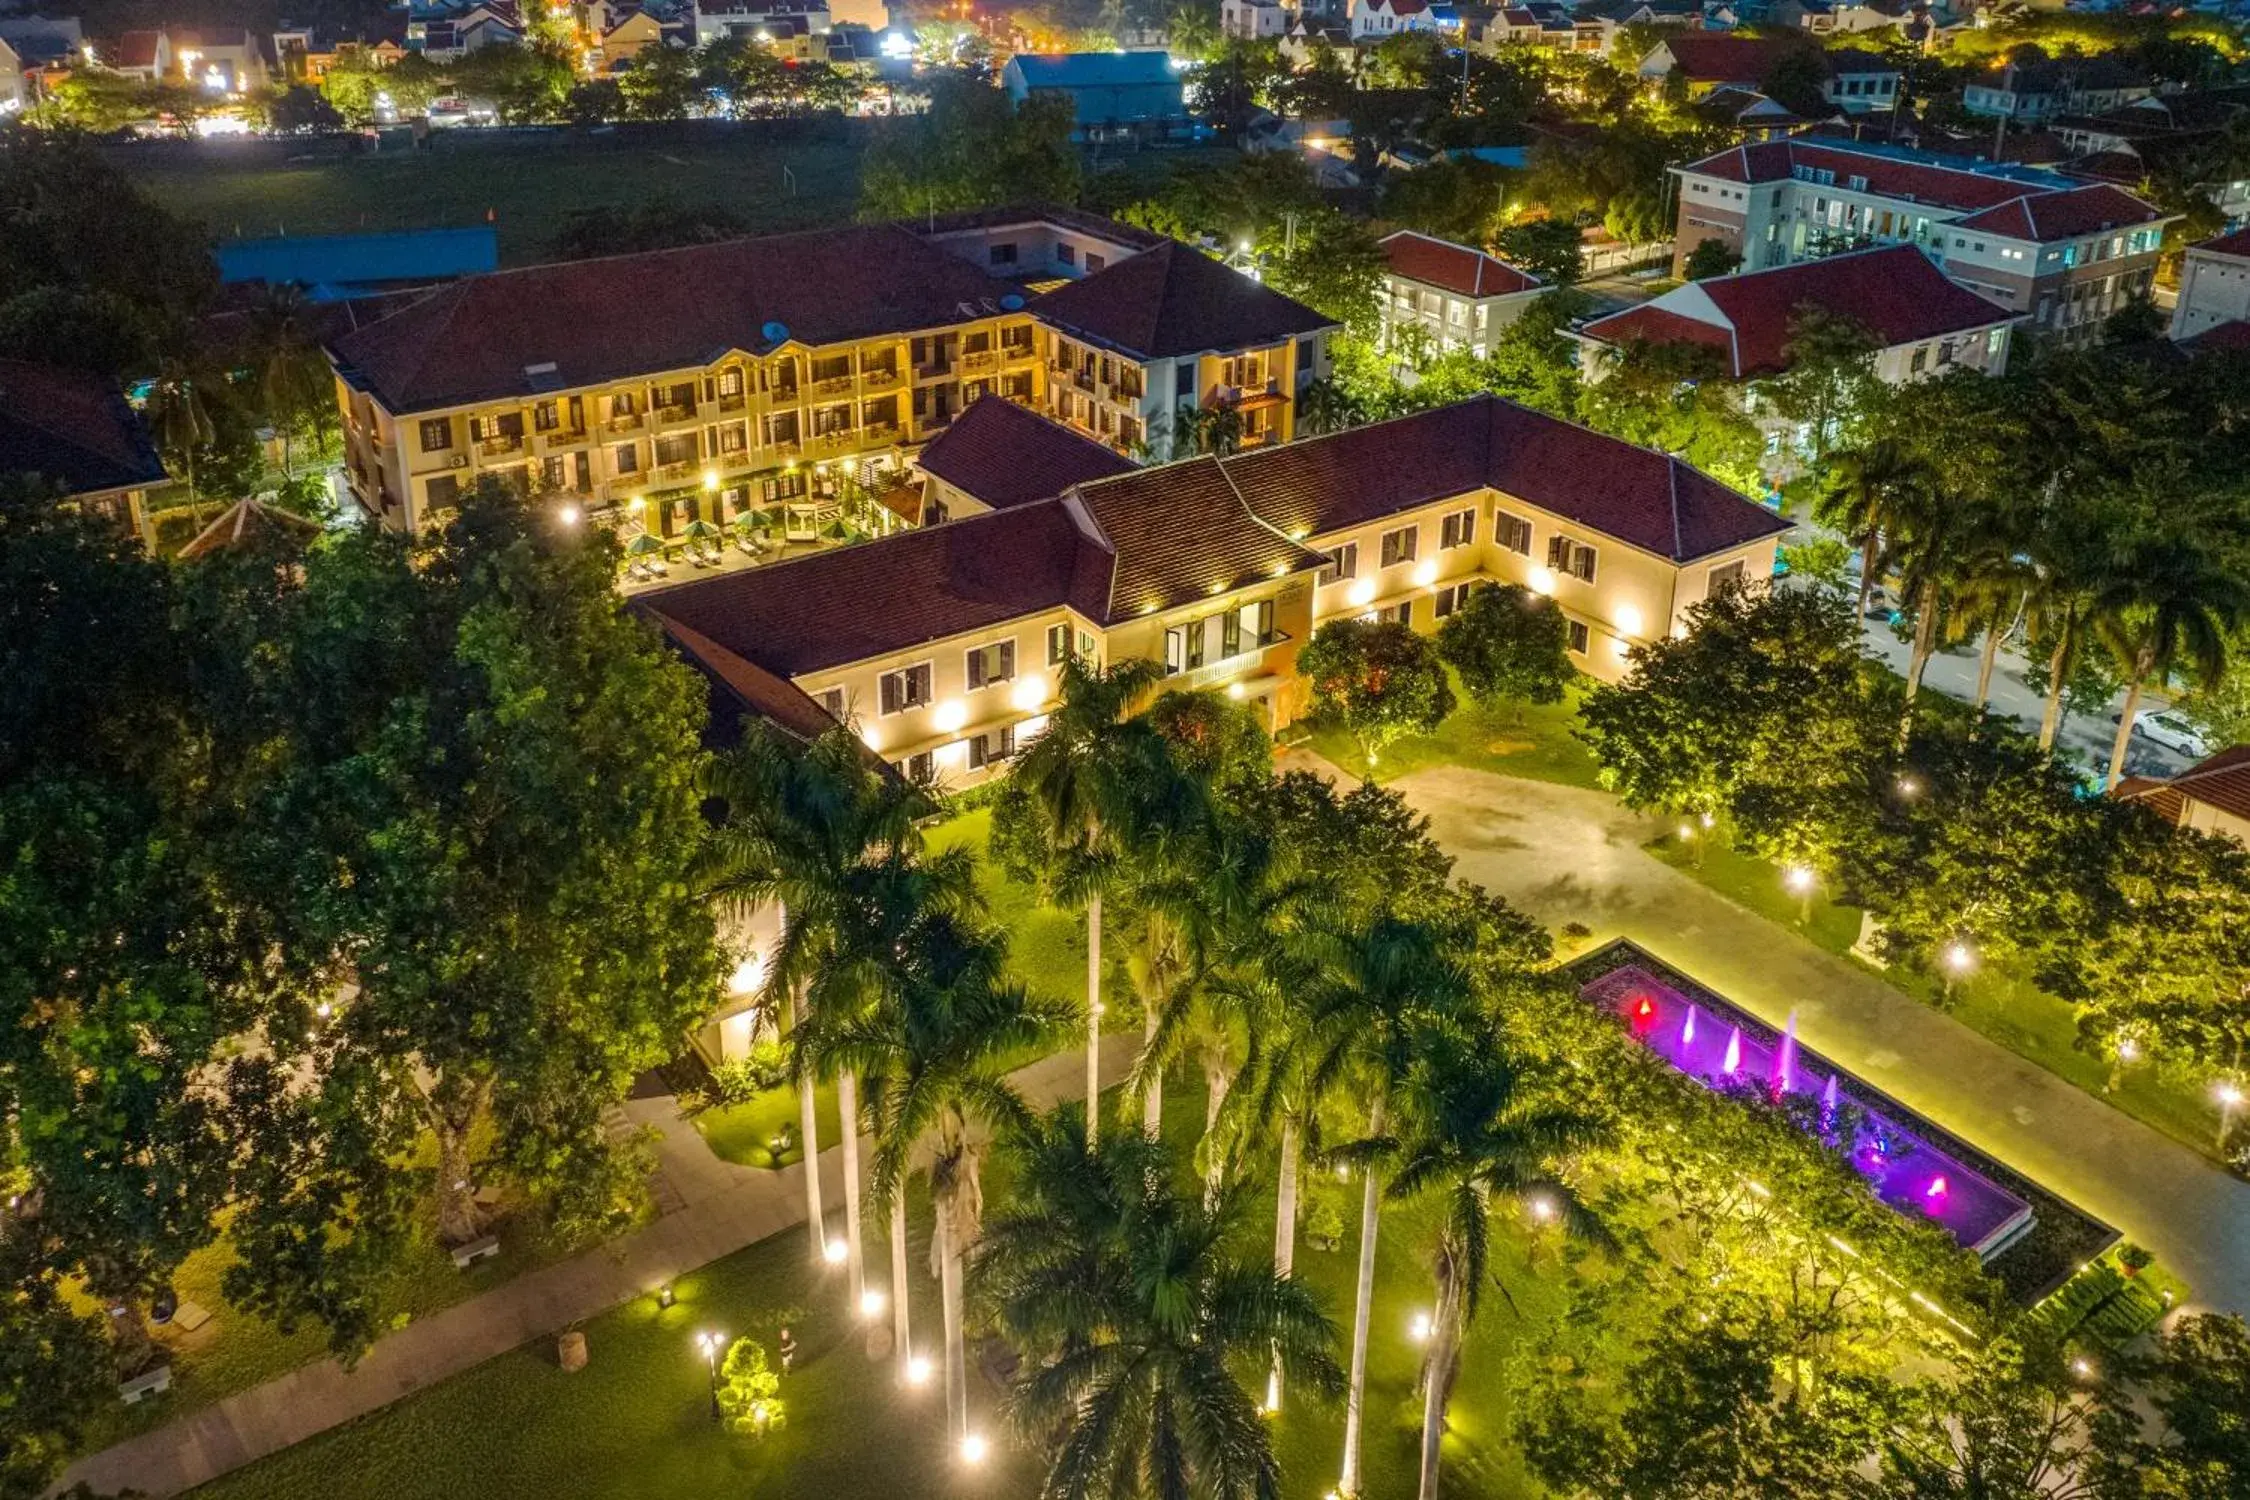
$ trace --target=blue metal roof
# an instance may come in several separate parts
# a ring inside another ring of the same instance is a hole
[[[1032,88],[1082,88],[1161,84],[1178,86],[1182,81],[1167,52],[1158,51],[1096,52],[1065,54],[1017,54],[1008,65],[1018,70],[1026,85]]]
[[[340,300],[389,284],[439,281],[498,269],[497,230],[490,226],[345,235],[289,236],[237,241],[221,245],[215,253],[224,283],[260,281],[305,286],[317,301]]]

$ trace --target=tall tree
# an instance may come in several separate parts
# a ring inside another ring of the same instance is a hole
[[[1069,1014],[1062,1006],[1035,999],[1007,978],[1006,938],[967,915],[936,906],[906,914],[896,950],[897,978],[877,1004],[861,1014],[814,1015],[815,1049],[865,1078],[877,1137],[872,1181],[878,1200],[888,1205],[903,1191],[914,1152],[926,1142],[935,1222],[933,1252],[943,1305],[948,1434],[957,1444],[968,1436],[962,1261],[978,1235],[981,1218],[981,1145],[971,1127],[989,1130],[1026,1124],[1030,1112],[1004,1078],[1008,1063],[1051,1038]]]
[[[1339,1490],[1347,1496],[1361,1493],[1363,1407],[1384,1163],[1396,1153],[1390,1115],[1393,1094],[1408,1078],[1422,1028],[1464,1006],[1470,993],[1467,974],[1433,927],[1381,914],[1367,923],[1328,935],[1322,967],[1301,996],[1298,1032],[1291,1040],[1294,1068],[1312,1098],[1366,1101],[1364,1134],[1332,1153],[1361,1172],[1362,1194],[1352,1349]]]
[[[1126,1133],[1089,1147],[1075,1105],[1022,1130],[1012,1148],[1015,1177],[1010,1209],[987,1226],[974,1269],[973,1286],[1032,1362],[1005,1399],[1004,1412],[1024,1438],[1047,1453],[1041,1500],[1134,1500],[1147,1495],[1209,1496],[1216,1500],[1264,1500],[1279,1493],[1283,1477],[1249,1384],[1275,1356],[1292,1377],[1332,1391],[1342,1382],[1331,1351],[1336,1334],[1308,1289],[1238,1255],[1231,1246],[1243,1199],[1232,1191],[1210,1201],[1179,1190],[1173,1156],[1160,1142]]]
[[[1515,704],[1520,724],[1524,704],[1557,704],[1578,675],[1569,660],[1567,623],[1560,609],[1550,600],[1519,584],[1475,587],[1440,626],[1436,641],[1439,656],[1456,671],[1472,698],[1487,709],[1503,702]]]
[[[1864,619],[1880,573],[1885,540],[1896,529],[1908,498],[1927,489],[1926,470],[1894,441],[1879,438],[1863,447],[1839,452],[1825,474],[1822,491],[1814,506],[1815,520],[1848,536],[1861,553],[1861,576],[1856,615]]]
[[[1560,1164],[1603,1139],[1603,1121],[1583,1103],[1540,1090],[1487,1027],[1468,1021],[1427,1031],[1402,1096],[1401,1145],[1387,1196],[1400,1201],[1431,1194],[1442,1201],[1432,1256],[1436,1294],[1424,1370],[1424,1410],[1418,1493],[1420,1500],[1438,1500],[1441,1443],[1463,1343],[1480,1307],[1489,1267],[1489,1219],[1496,1198],[1535,1204],[1537,1217],[1585,1232],[1596,1225],[1558,1171]]]
[[[1001,865],[1022,878],[1037,880],[1052,898],[1085,909],[1088,950],[1086,1006],[1088,1131],[1098,1130],[1103,914],[1103,897],[1120,884],[1141,830],[1137,826],[1146,793],[1169,783],[1169,756],[1151,725],[1131,716],[1139,701],[1162,677],[1158,664],[1137,658],[1100,667],[1073,655],[1062,664],[1058,701],[1042,734],[1024,751],[995,804],[992,853]]]
[[[2228,632],[2250,616],[2250,581],[2242,572],[2242,560],[2216,539],[2224,530],[2208,523],[2199,527],[2168,521],[2124,540],[2111,564],[2108,579],[2090,604],[2097,635],[2113,654],[2125,682],[2125,699],[2112,749],[2106,784],[2113,789],[2121,778],[2143,692],[2151,679],[2163,683],[2184,660],[2204,683],[2218,682],[2225,672]]]
[[[1349,618],[1324,623],[1299,653],[1297,669],[1308,682],[1314,713],[1331,718],[1356,739],[1365,762],[1365,774],[1371,777],[1382,749],[1402,734],[1434,732],[1453,711],[1454,695],[1433,642],[1396,620],[1371,621]]]

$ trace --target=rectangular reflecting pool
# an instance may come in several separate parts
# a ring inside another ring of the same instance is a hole
[[[1715,1089],[1746,1086],[1817,1101],[1821,1131],[1850,1129],[1851,1139],[1833,1141],[1881,1200],[1901,1213],[1924,1217],[1947,1230],[1959,1243],[1989,1261],[2030,1231],[2036,1218],[2030,1203],[1962,1158],[1967,1151],[1943,1148],[1901,1117],[1908,1113],[1866,1084],[1795,1044],[1794,1017],[1779,1035],[1721,999],[1699,988],[1692,996],[1644,964],[1627,961],[1582,985],[1582,996],[1616,1013],[1633,1037],[1680,1071]]]

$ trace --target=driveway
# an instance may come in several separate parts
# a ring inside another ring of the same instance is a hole
[[[1434,836],[1457,860],[1456,873],[1500,894],[1553,927],[1575,920],[1592,928],[1597,942],[1624,935],[1778,1027],[1794,1009],[1802,1041],[2114,1225],[2152,1250],[2192,1284],[2197,1305],[2250,1313],[2250,1187],[2073,1085],[1657,861],[1641,848],[1657,827],[1600,792],[1449,767],[1416,772],[1393,784],[1430,821]]]

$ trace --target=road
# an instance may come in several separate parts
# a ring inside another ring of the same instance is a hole
[[[1463,879],[1480,883],[1553,927],[1575,920],[1593,928],[1596,942],[1623,935],[1779,1027],[1794,1010],[1803,1042],[2115,1226],[2190,1281],[2197,1305],[2250,1313],[2250,1186],[2084,1091],[1653,858],[1642,846],[1660,830],[1604,793],[1447,766],[1409,774],[1392,784],[1425,816]],[[1294,751],[1292,763],[1337,774],[1317,759]]]

